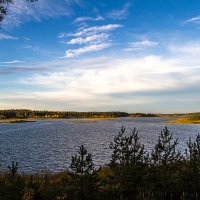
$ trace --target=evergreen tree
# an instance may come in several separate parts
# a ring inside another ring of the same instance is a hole
[[[86,148],[82,145],[81,145],[78,152],[78,155],[72,156],[72,161],[70,165],[70,168],[72,171],[71,175],[72,179],[73,188],[72,189],[74,194],[72,194],[72,199],[83,199],[81,200],[90,199],[94,199],[94,197],[96,190],[96,172],[92,158],[92,155],[88,153]]]
[[[145,151],[144,150],[144,145],[141,144],[139,140],[138,131],[134,128],[130,135],[125,135],[125,131],[126,131],[124,127],[122,127],[119,133],[114,139],[114,141],[110,143],[110,147],[113,151],[112,158],[110,162],[110,166],[114,174],[114,177],[111,177],[114,181],[116,185],[116,198],[118,199],[119,197],[123,199],[137,199],[139,186],[140,187],[141,186],[143,182],[142,175],[144,168],[144,163],[146,155]]]
[[[176,148],[178,144],[178,139],[173,140],[173,133],[170,133],[166,126],[165,127],[158,138],[157,144],[155,146],[151,154],[153,163],[155,165],[161,165],[166,166],[167,164],[171,164],[176,161],[181,160],[182,157],[179,151],[176,150]]]
[[[156,199],[173,199],[180,191],[177,190],[178,186],[179,185],[175,185],[178,183],[178,179],[180,175],[180,163],[182,159],[181,153],[180,152],[176,150],[178,143],[178,139],[173,140],[173,133],[170,133],[166,126],[159,136],[158,139],[157,143],[151,153],[151,165],[152,163],[150,174],[150,180],[152,184],[148,186],[150,186],[150,190],[153,191],[154,197]]]

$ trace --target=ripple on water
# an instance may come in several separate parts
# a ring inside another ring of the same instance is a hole
[[[126,127],[127,133],[130,133],[135,126],[139,132],[139,135],[142,143],[145,144],[145,148],[149,151],[153,148],[160,132],[167,124],[164,124],[165,120],[161,118],[121,118],[123,119],[111,120],[76,120],[45,120],[37,121],[34,123],[0,124],[0,158],[1,166],[6,169],[8,165],[10,165],[11,161],[19,161],[20,172],[35,172],[43,170],[56,171],[60,171],[69,167],[71,160],[71,156],[76,154],[80,145],[84,144],[87,148],[89,153],[93,154],[94,162],[97,166],[107,164],[111,158],[111,150],[108,148],[110,143],[117,134],[122,126]],[[190,136],[193,140],[200,131],[200,125],[168,125],[168,129],[174,133],[174,138],[179,138],[179,149],[183,151]]]

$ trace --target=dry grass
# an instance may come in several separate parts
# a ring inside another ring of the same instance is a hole
[[[21,123],[32,122],[36,122],[32,120],[22,119],[9,119],[7,120],[2,120],[0,123]]]
[[[189,118],[180,118],[166,122],[166,124],[200,124],[200,120],[193,120]]]

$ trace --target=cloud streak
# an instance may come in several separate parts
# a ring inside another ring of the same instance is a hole
[[[115,20],[121,20],[127,18],[127,17],[129,14],[129,9],[131,6],[131,4],[130,3],[126,3],[121,9],[118,9],[114,10],[107,14],[107,17],[112,19]]]
[[[86,45],[75,49],[68,49],[66,52],[65,56],[60,58],[71,58],[79,56],[86,53],[99,51],[109,47],[111,46],[111,41],[109,40],[110,32],[111,32],[118,28],[120,28],[123,26],[120,24],[106,24],[108,25],[96,26],[85,28],[78,29],[78,31],[74,33],[65,34],[63,33],[58,36],[61,38],[63,38],[67,36],[69,37],[73,37],[72,39],[67,42],[66,43],[66,44],[71,45]]]
[[[0,40],[15,40],[19,38],[15,37],[14,37],[10,35],[4,33],[0,33]]]
[[[140,41],[129,43],[129,47],[124,50],[127,51],[133,51],[142,50],[146,48],[153,47],[157,46],[159,43],[154,41],[144,40],[142,41]]]
[[[86,36],[96,34],[102,32],[109,32],[115,30],[115,29],[123,27],[123,25],[119,24],[107,24],[109,25],[95,26],[87,28],[83,28],[75,33],[70,33],[65,36],[69,36],[76,37],[82,36]]]
[[[67,42],[67,44],[83,44],[87,43],[96,42],[98,43],[108,38],[108,35],[104,33],[100,34],[99,34],[88,36],[84,38],[82,37],[74,38]]]
[[[31,19],[33,19],[39,21],[42,19],[45,19],[55,17],[64,16],[68,16],[72,14],[71,4],[74,3],[78,4],[80,2],[76,0],[62,0],[58,1],[50,0],[43,0],[38,2],[30,3],[27,2],[23,0],[17,0],[14,4],[10,4],[10,5],[8,9],[8,13],[5,18],[2,24],[3,28],[19,26],[21,24]]]
[[[199,26],[200,22],[200,15],[196,16],[184,21],[184,24],[198,24]]]
[[[100,15],[96,17],[79,17],[77,18],[72,22],[76,23],[80,23],[88,21],[91,21],[96,22],[106,20],[101,16]]]
[[[100,44],[94,44],[90,45],[80,48],[72,50],[71,49],[66,51],[66,53],[65,57],[67,58],[71,58],[76,57],[89,52],[93,52],[102,50],[109,47],[110,46],[112,45],[109,43],[102,43]]]
[[[26,61],[18,60],[14,60],[10,61],[0,62],[0,63],[5,64],[13,64],[20,63],[24,63]]]

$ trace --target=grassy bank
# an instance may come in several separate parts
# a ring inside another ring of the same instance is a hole
[[[180,118],[166,122],[166,124],[200,124],[200,120],[197,120],[189,118]]]
[[[0,123],[25,123],[36,122],[34,120],[28,119],[7,119],[5,120],[1,120]]]

